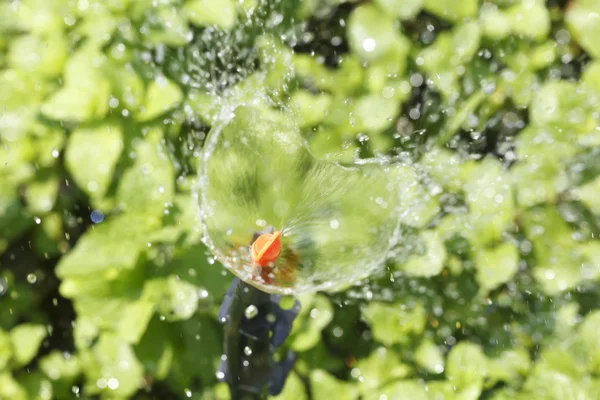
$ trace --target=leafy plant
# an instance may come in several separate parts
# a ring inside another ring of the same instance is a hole
[[[216,379],[222,335],[215,313],[231,277],[201,242],[203,232],[197,221],[199,159],[209,131],[237,106],[250,106],[282,117],[318,159],[344,164],[373,157],[403,158],[412,164],[394,178],[407,205],[398,216],[400,239],[386,265],[339,293],[303,294],[303,309],[286,344],[300,355],[279,399],[340,397],[350,399],[597,399],[600,392],[600,345],[598,338],[600,291],[600,95],[599,0],[472,0],[275,1],[261,0],[163,0],[157,1],[23,0],[0,3],[0,260],[0,400],[90,398],[113,399],[228,398],[227,388]],[[365,235],[355,223],[345,234]],[[223,218],[249,217],[231,209]],[[240,156],[237,173],[250,168]]]

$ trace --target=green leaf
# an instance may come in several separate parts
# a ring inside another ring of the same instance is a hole
[[[164,45],[176,47],[180,47],[188,43],[193,36],[182,7],[176,5],[172,1],[168,0],[158,4],[147,1],[147,6],[142,5],[141,12],[144,19],[153,21],[152,25],[145,29],[142,33],[144,41],[156,45]],[[136,7],[138,2],[133,2]],[[139,3],[144,3],[140,0]]]
[[[458,25],[450,32],[443,32],[437,36],[433,44],[420,51],[416,58],[419,66],[428,76],[432,80],[434,85],[448,100],[455,101],[459,94],[457,67],[469,62],[473,58],[479,47],[481,32],[481,28],[476,22],[472,21],[467,23]],[[460,4],[466,4],[471,1],[465,1]]]
[[[415,355],[415,360],[419,366],[426,369],[431,373],[438,374],[442,373],[444,370],[444,359],[439,347],[435,343],[428,339],[424,339],[416,350]]]
[[[325,399],[336,398],[352,400],[358,398],[359,396],[358,390],[355,385],[344,382],[339,380],[322,370],[317,369],[312,371],[309,378],[312,391],[312,397],[318,399]]]
[[[583,185],[572,190],[572,194],[574,198],[582,202],[589,210],[598,215],[600,215],[600,196],[597,194],[600,193],[600,176],[597,176],[595,179]]]
[[[155,304],[143,298],[126,305],[119,323],[117,333],[129,343],[138,343],[146,330],[146,328],[155,311]]]
[[[403,400],[428,400],[429,398],[425,386],[417,381],[409,380],[405,380],[388,384],[382,388],[366,394],[363,398],[366,400],[377,400],[383,398]]]
[[[72,382],[78,377],[81,372],[81,366],[78,357],[72,354],[67,356],[67,355],[56,350],[40,359],[39,364],[40,368],[47,377],[54,381],[63,381]]]
[[[600,325],[600,311],[594,311],[587,315],[579,327],[578,334],[580,336],[584,346],[586,357],[586,361],[590,372],[597,374],[600,372],[600,335],[598,335],[598,328]]]
[[[117,189],[117,197],[119,206],[124,210],[149,213],[147,215],[161,215],[164,208],[172,202],[175,189],[174,170],[168,154],[162,143],[162,134],[159,129],[154,129],[149,132],[144,140],[134,139],[133,148],[135,156],[133,165],[124,172]]]
[[[305,295],[300,300],[302,305],[301,314],[298,316],[299,326],[297,321],[295,327],[290,338],[290,347],[297,352],[303,352],[315,346],[321,339],[321,332],[329,323],[333,317],[333,307],[327,298],[322,295],[317,295],[313,297],[310,295]]]
[[[40,215],[49,212],[54,206],[59,187],[58,179],[54,178],[50,178],[43,181],[38,181],[32,182],[27,186],[26,193],[28,208],[31,212]]]
[[[137,120],[143,122],[156,118],[179,105],[183,99],[183,94],[180,87],[170,80],[164,77],[159,77],[151,82],[147,89],[144,104],[140,112],[137,117]]]
[[[114,334],[105,333],[100,336],[99,342],[92,349],[94,367],[87,365],[84,370],[86,374],[88,388],[93,387],[92,393],[99,390],[107,392],[114,395],[127,398],[137,391],[140,383],[143,377],[144,370],[130,345]]]
[[[600,8],[600,0],[574,0],[566,13],[566,23],[571,33],[577,41],[590,55],[596,59],[600,59],[600,45],[597,39],[600,35],[600,17],[597,15]]]
[[[140,341],[135,347],[136,354],[140,361],[144,366],[145,370],[152,374],[156,379],[161,380],[165,378],[169,373],[174,359],[174,347],[169,336],[169,325],[165,322],[159,320],[159,318],[153,318],[148,325]]]
[[[521,36],[527,36],[539,41],[545,39],[550,31],[550,14],[544,1],[540,0],[529,0],[513,6],[507,9],[506,15],[510,22],[511,26],[511,31],[515,34]]]
[[[577,242],[573,238],[573,232],[555,208],[549,206],[532,209],[523,215],[523,223],[526,235],[533,245],[533,250],[536,260],[533,272],[536,279],[542,286],[544,291],[549,294],[556,294],[574,287],[584,280],[597,277],[598,268],[588,264],[588,250],[592,256],[598,252],[593,246],[586,250],[586,246]]]
[[[92,93],[91,89],[83,91],[75,85],[67,86],[56,92],[52,96],[42,107],[42,112],[48,117],[57,120],[66,120],[79,122],[102,118],[107,113],[110,94],[110,85],[106,81],[100,80]]]
[[[425,0],[375,0],[375,3],[382,9],[386,12],[394,15],[402,20],[409,20],[417,16],[424,4]]]
[[[158,226],[160,221],[149,215],[131,215],[125,214],[111,219],[92,228],[80,238],[73,250],[59,260],[55,273],[62,278],[83,276],[102,273],[105,277],[113,275],[122,269],[132,269],[136,264],[142,251],[148,246],[144,236],[145,233]]]
[[[42,106],[41,110],[47,117],[57,120],[66,120],[79,122],[103,118],[108,111],[111,88],[109,82],[104,75],[104,55],[97,50],[92,44],[85,44],[67,62],[64,73],[64,86],[53,94]]]
[[[43,400],[52,400],[56,395],[54,392],[52,382],[45,377],[44,375],[37,371],[35,371],[27,374],[18,376],[17,381],[27,391],[28,399]]]
[[[389,304],[373,301],[368,303],[363,312],[364,317],[371,326],[373,337],[378,341],[387,346],[391,346],[395,343],[401,343],[406,342],[411,334],[417,335],[422,333],[425,327],[426,321],[426,313],[424,307],[420,304],[407,305]]]
[[[519,266],[519,256],[517,248],[512,243],[504,243],[492,249],[482,249],[477,251],[475,258],[477,275],[476,275],[478,283],[482,291],[482,295],[486,295],[489,291],[493,290],[503,284],[509,282],[517,271]]]
[[[112,180],[115,167],[123,149],[123,134],[120,127],[113,125],[102,125],[95,128],[81,129],[75,130],[69,137],[65,153],[65,165],[77,185],[91,197],[100,199],[104,197]]]
[[[0,400],[28,400],[27,393],[25,389],[15,381],[11,375],[7,373],[0,373]]]
[[[532,125],[543,126],[553,126],[566,129],[575,134],[579,144],[586,145],[590,139],[594,144],[595,131],[599,121],[594,112],[600,105],[600,95],[589,90],[586,86],[566,81],[552,81],[545,84],[534,96],[529,112]]]
[[[11,338],[8,334],[1,330],[0,331],[0,372],[4,370],[7,366],[12,357],[12,349]]]
[[[43,325],[21,324],[12,329],[10,333],[13,351],[13,359],[17,367],[23,366],[27,364],[35,357],[42,342],[47,335],[46,329]]]
[[[308,400],[308,395],[307,395],[305,386],[299,375],[292,371],[286,379],[286,381],[282,391],[279,395],[269,397],[269,399],[274,400]]]
[[[600,93],[600,61],[592,61],[586,65],[581,78],[582,83],[583,83],[594,89],[596,92]]]
[[[487,244],[499,240],[504,232],[512,227],[514,218],[515,208],[513,197],[511,176],[505,172],[497,160],[490,157],[480,162],[471,162],[463,164],[461,168],[461,175],[464,179],[463,188],[465,195],[465,201],[469,208],[469,220],[470,228],[467,234],[472,244]]]
[[[215,372],[222,354],[222,326],[217,324],[213,318],[195,316],[187,320],[178,322],[171,326],[173,331],[172,340],[174,347],[174,360],[170,370],[170,375],[179,387],[191,387],[198,378],[207,385],[216,383]]]
[[[367,132],[380,132],[390,127],[399,111],[399,102],[393,98],[386,98],[379,93],[366,95],[359,98],[356,103],[354,116],[358,130],[363,130]]]
[[[372,351],[366,359],[359,360],[355,368],[358,370],[358,378],[360,390],[363,396],[389,382],[406,377],[410,374],[411,368],[407,365],[401,362],[398,354],[393,350],[382,347],[378,347]]]
[[[409,276],[428,277],[438,275],[443,269],[447,254],[445,246],[437,232],[433,231],[424,231],[420,234],[420,238],[423,244],[423,251],[418,254],[410,256],[406,262],[400,266],[400,270],[406,272]]]
[[[410,47],[409,43],[399,32],[394,26],[394,21],[390,16],[371,5],[363,5],[356,8],[351,15],[348,24],[348,39],[352,51],[365,60],[370,61],[387,58],[391,56],[406,55]]]
[[[574,400],[583,399],[587,399],[582,383],[567,375],[555,371],[539,368],[532,374],[528,378],[524,386],[522,393],[524,394],[523,399],[533,398],[543,400],[561,400],[570,399]]]
[[[455,22],[468,17],[472,17],[476,15],[478,8],[478,2],[475,0],[425,0],[424,5],[425,10],[439,17],[450,21]]]
[[[215,25],[227,30],[232,28],[234,26],[236,19],[236,8],[234,4],[231,0],[188,0],[184,5],[184,10],[187,15],[188,19],[192,24],[200,26]]]
[[[165,280],[151,281],[145,290],[149,290],[148,296],[154,297],[158,292],[158,287],[162,286],[163,293],[158,304],[158,312],[170,321],[185,320],[190,318],[196,311],[198,306],[200,289],[193,285],[174,276],[171,276]]]
[[[514,387],[516,387],[522,383],[522,379],[527,376],[530,371],[532,363],[529,353],[523,349],[518,349],[514,350],[508,350],[501,353],[500,357],[488,361],[488,380],[486,383],[486,387],[491,387],[499,381],[505,382]]]
[[[446,373],[450,381],[459,388],[466,388],[473,384],[479,386],[480,390],[484,379],[488,373],[488,361],[482,350],[479,346],[469,342],[460,342],[451,350],[448,356]]]
[[[42,38],[32,35],[25,35],[15,38],[12,42],[8,56],[8,60],[12,67],[28,72],[50,77],[56,76],[60,74],[67,59],[68,51],[68,44],[62,34],[54,32],[47,38]]]
[[[314,95],[307,91],[303,90],[299,90],[294,92],[290,100],[290,104],[296,107],[298,111],[299,126],[302,128],[311,127],[316,125],[324,119],[328,112],[328,110],[332,100],[330,95],[322,94]]]

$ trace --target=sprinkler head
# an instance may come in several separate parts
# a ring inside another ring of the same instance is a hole
[[[272,234],[268,233],[262,234],[256,239],[252,245],[252,258],[254,263],[262,267],[265,267],[272,263],[277,259],[281,252],[281,244],[280,240],[281,232],[278,231]]]

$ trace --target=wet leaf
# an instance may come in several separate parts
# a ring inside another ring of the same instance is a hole
[[[424,0],[424,6],[425,10],[441,18],[455,22],[467,17],[471,17],[477,14],[477,2],[473,0],[462,1],[458,0]]]
[[[430,340],[424,339],[416,350],[415,355],[415,359],[418,365],[423,368],[427,369],[430,373],[439,374],[443,372],[445,363],[443,356],[438,346],[437,346]]]
[[[190,22],[196,25],[202,26],[207,25],[216,25],[224,29],[230,29],[234,26],[236,19],[236,8],[232,1],[228,0],[187,0],[184,6],[184,9]]]
[[[389,384],[378,390],[370,392],[363,398],[368,399],[379,399],[384,397],[402,400],[427,400],[428,398],[427,392],[425,386],[416,381],[410,380],[403,380],[405,381],[400,381]]]
[[[158,225],[159,221],[147,215],[138,216],[124,215],[101,224],[88,232],[80,239],[75,247],[67,256],[62,258],[57,267],[56,273],[62,278],[83,276],[101,273],[111,274],[122,269],[133,269],[141,253],[147,246],[144,234]],[[114,242],[115,237],[120,239]]]
[[[359,386],[363,396],[389,382],[408,376],[410,372],[410,367],[400,361],[399,357],[390,349],[383,347],[379,347],[371,352],[368,358],[359,361],[356,366],[359,373]]]
[[[316,345],[321,339],[321,332],[324,328],[333,319],[333,308],[327,298],[320,295],[318,295],[308,301],[301,301],[302,306],[301,313],[298,317],[295,328],[290,339],[290,345],[292,349],[299,352],[306,351]],[[310,299],[306,295],[303,299]]]
[[[304,384],[301,379],[296,373],[292,372],[288,377],[282,391],[279,395],[270,397],[270,399],[277,400],[307,400],[308,398]]]
[[[353,385],[339,380],[322,370],[313,370],[310,375],[310,381],[313,398],[333,398],[338,396],[342,398],[351,400],[359,397],[358,389]]]
[[[115,167],[123,148],[123,133],[118,126],[104,125],[96,128],[75,130],[69,137],[65,155],[65,164],[73,179],[80,188],[94,198],[103,198],[112,180]]]
[[[513,276],[517,271],[519,266],[519,256],[517,248],[512,243],[503,243],[497,247],[490,249],[483,249],[477,252],[476,257],[477,280],[484,294],[511,280]]]
[[[180,87],[165,77],[159,77],[150,83],[146,91],[145,99],[141,111],[137,117],[138,121],[147,121],[155,118],[165,113],[180,104],[183,98],[183,94]]]
[[[23,366],[29,363],[37,353],[43,339],[48,335],[45,327],[41,325],[27,324],[21,324],[11,330],[10,334],[12,343],[13,360],[17,366]]]
[[[452,348],[448,356],[446,373],[450,381],[459,388],[466,388],[472,385],[478,386],[480,392],[484,379],[488,374],[488,361],[481,348],[473,343],[465,342],[461,342]]]
[[[371,326],[374,338],[378,341],[387,346],[391,346],[395,343],[402,343],[407,341],[410,335],[417,335],[422,333],[425,327],[426,319],[425,311],[422,305],[418,304],[409,307],[405,305],[393,304],[387,304],[379,302],[370,302],[366,307],[363,312],[364,317]]]
[[[57,381],[72,381],[80,375],[81,367],[79,360],[75,355],[65,354],[58,351],[54,351],[47,355],[40,360],[40,368],[49,379]]]
[[[125,210],[139,212],[146,212],[152,215],[161,215],[163,209],[171,203],[173,199],[175,187],[173,167],[168,154],[161,143],[162,134],[157,128],[149,132],[145,140],[134,140],[133,149],[135,156],[133,165],[122,174],[117,192],[117,198],[119,202],[119,206]]]
[[[582,47],[596,59],[600,58],[600,46],[596,39],[600,33],[600,18],[597,11],[600,9],[600,2],[597,0],[575,0],[566,13],[566,21],[570,31]]]
[[[408,20],[416,17],[421,10],[425,1],[423,0],[376,0],[375,3],[385,11],[394,15],[403,20]]]
[[[391,56],[397,54],[407,54],[409,47],[408,41],[395,29],[393,19],[388,15],[374,6],[370,5],[363,5],[354,10],[349,21],[348,33],[350,45],[353,51],[366,61],[373,61]]]
[[[7,366],[12,357],[12,346],[11,339],[8,333],[6,333],[0,330],[0,371],[3,371]]]

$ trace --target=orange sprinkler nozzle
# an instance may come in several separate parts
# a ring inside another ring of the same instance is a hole
[[[258,237],[252,245],[252,259],[258,266],[265,267],[270,263],[275,261],[278,257],[281,251],[281,245],[280,238],[282,232],[278,231],[272,234],[263,234]]]

